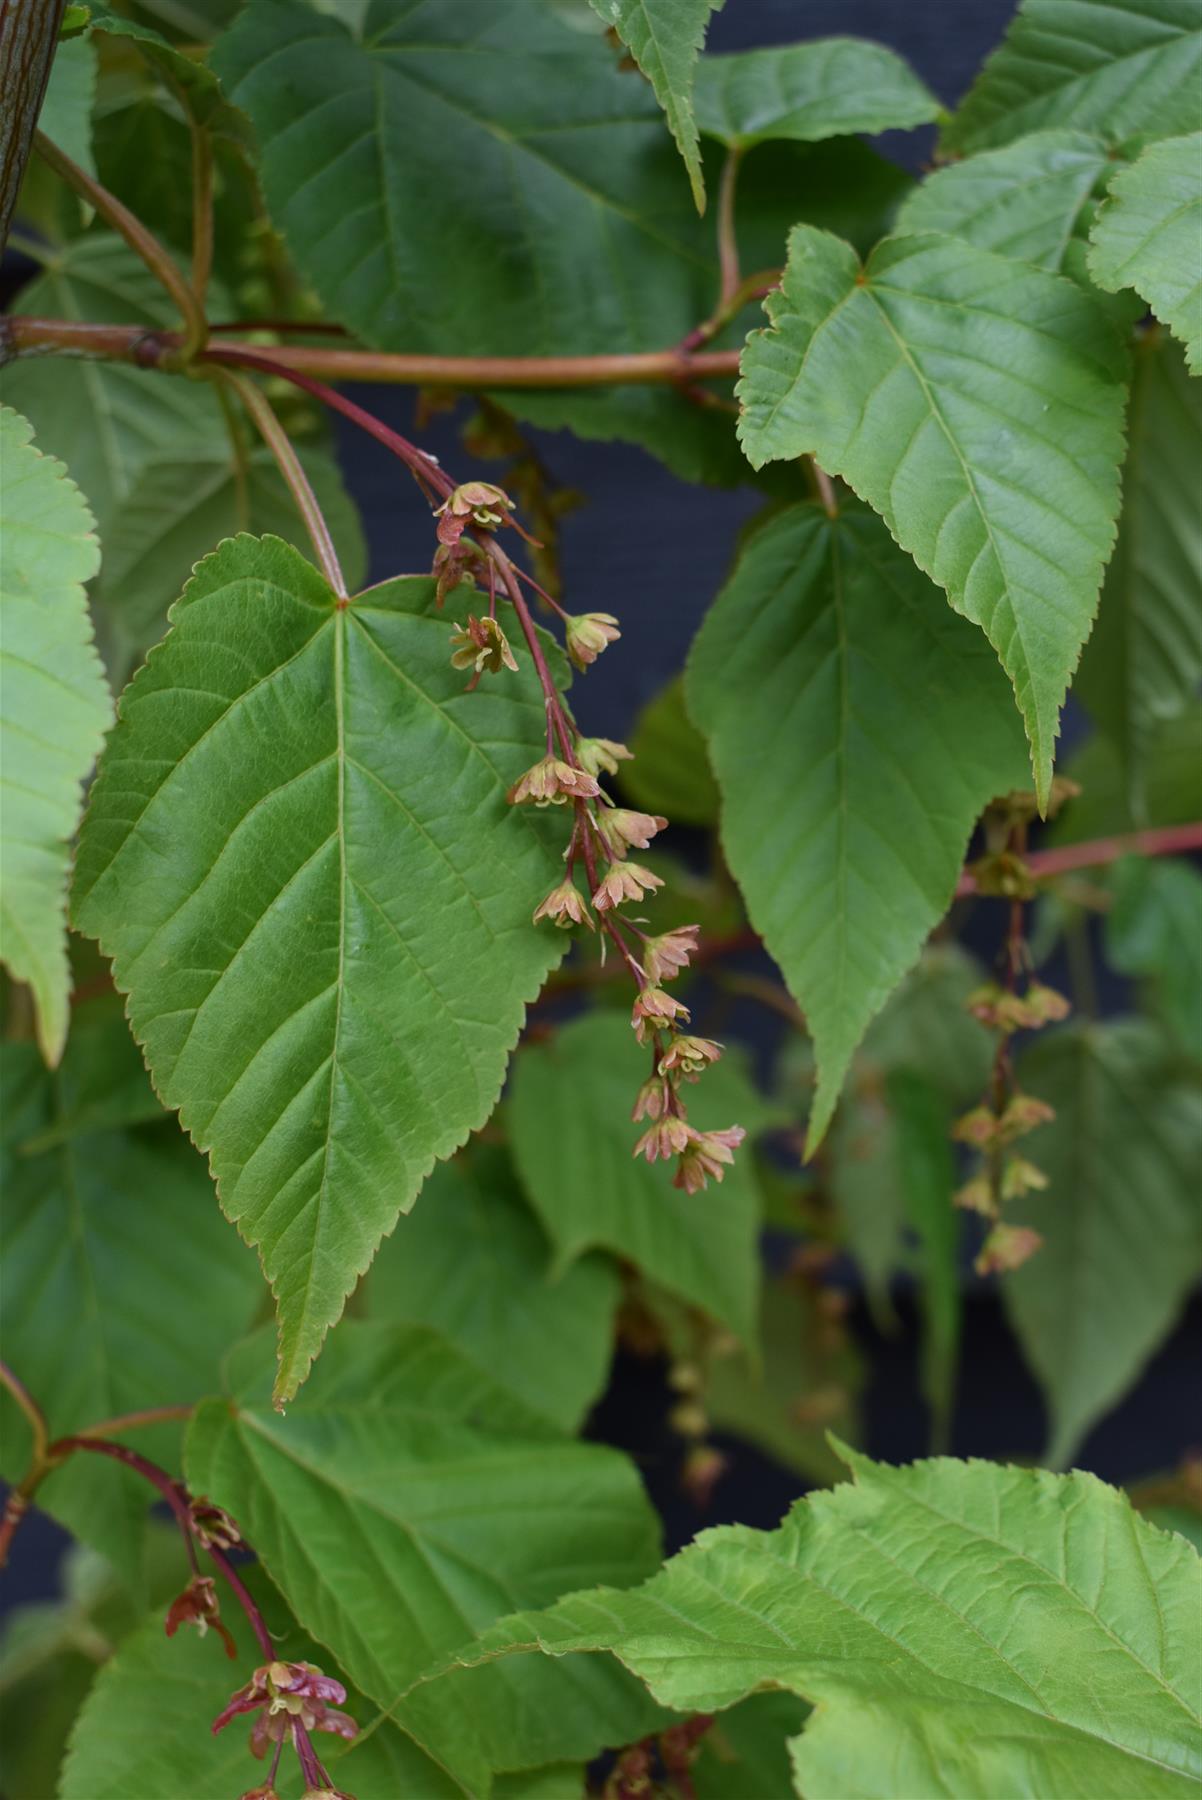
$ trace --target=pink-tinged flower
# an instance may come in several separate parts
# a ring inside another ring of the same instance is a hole
[[[222,1639],[228,1656],[232,1659],[236,1658],[237,1652],[233,1638],[221,1619],[214,1578],[197,1575],[192,1578],[184,1590],[170,1605],[165,1620],[165,1632],[170,1639],[184,1623],[194,1623],[203,1637],[211,1626]]]
[[[458,486],[434,513],[439,522],[437,533],[440,542],[448,546],[457,543],[470,523],[487,530],[510,522],[513,502],[503,490],[492,484],[474,481]]]
[[[1049,1185],[1049,1179],[1046,1173],[1028,1159],[1018,1156],[1013,1156],[1007,1159],[1002,1176],[1001,1191],[1004,1201],[1023,1197],[1029,1192],[1045,1190]]]
[[[1003,1141],[1010,1141],[1031,1131],[1040,1125],[1055,1120],[1055,1111],[1050,1105],[1035,1096],[1016,1092],[1009,1100],[1000,1120],[1000,1134]]]
[[[271,1781],[246,1792],[241,1796],[239,1800],[281,1800],[273,1784]]]
[[[666,1075],[677,1070],[687,1078],[695,1080],[707,1066],[719,1060],[723,1047],[715,1041],[687,1035],[674,1035],[658,1065],[661,1074]]]
[[[455,669],[474,667],[477,674],[486,670],[496,674],[504,667],[516,672],[518,665],[504,633],[497,620],[491,617],[480,619],[469,613],[466,628],[458,626],[449,640],[454,649],[450,662]]]
[[[664,886],[663,879],[636,863],[618,862],[611,866],[592,896],[593,907],[602,912],[609,910],[627,900],[641,900],[645,894]]]
[[[690,1141],[681,1156],[672,1185],[692,1195],[705,1188],[710,1178],[720,1183],[723,1179],[725,1168],[733,1163],[735,1150],[742,1142],[746,1134],[742,1127],[735,1126],[718,1131],[700,1132],[690,1130]]]
[[[645,941],[641,953],[641,960],[646,973],[655,982],[670,980],[682,969],[688,966],[697,949],[698,926],[693,924],[679,927]]]
[[[686,1122],[676,1115],[668,1115],[658,1120],[637,1142],[632,1153],[635,1157],[643,1156],[650,1163],[679,1155],[689,1146],[691,1131]]]
[[[582,767],[595,776],[601,773],[616,774],[619,762],[633,759],[633,753],[623,744],[604,738],[580,738],[576,745],[576,755]]]
[[[567,617],[565,635],[568,654],[574,665],[582,671],[592,664],[611,642],[620,637],[617,618],[601,611]]]
[[[648,1034],[663,1029],[679,1016],[687,1023],[689,1016],[687,1008],[663,990],[650,984],[640,990],[632,1010],[632,1025],[639,1043],[646,1043]]]
[[[598,829],[611,856],[621,858],[631,845],[644,849],[648,848],[656,833],[666,828],[668,822],[665,817],[619,808],[608,811],[597,819]]]
[[[587,904],[572,880],[566,879],[551,891],[535,910],[532,919],[536,923],[545,918],[550,919],[560,928],[569,928],[573,925],[585,924],[590,930],[594,928]]]
[[[951,1136],[957,1141],[969,1144],[979,1149],[989,1148],[999,1140],[999,1119],[992,1109],[984,1105],[979,1105],[957,1119],[952,1127]]]
[[[979,1274],[999,1273],[1011,1271],[1021,1266],[1041,1247],[1044,1241],[1039,1233],[1028,1227],[998,1223],[992,1227],[973,1265]]]
[[[475,574],[485,555],[479,545],[469,538],[461,538],[458,542],[451,544],[440,543],[435,552],[431,571],[436,580],[435,601],[437,608],[441,609],[448,593],[460,585],[475,587]]]
[[[959,1208],[976,1212],[987,1218],[997,1217],[997,1205],[991,1182],[986,1174],[982,1173],[974,1177],[955,1192],[953,1196],[953,1203]]]
[[[243,1540],[239,1527],[229,1514],[202,1495],[192,1500],[189,1505],[189,1510],[193,1532],[200,1544],[206,1549],[227,1550],[241,1546]]]
[[[632,1114],[632,1121],[637,1122],[645,1118],[658,1119],[667,1112],[670,1093],[670,1083],[661,1077],[656,1076],[643,1083],[638,1092]]]
[[[549,754],[525,772],[508,792],[508,799],[511,804],[531,802],[537,805],[562,804],[572,800],[594,798],[600,795],[601,791],[594,777],[582,768],[576,767]]]
[[[330,1731],[349,1740],[357,1735],[358,1725],[350,1716],[329,1706],[327,1701],[344,1702],[347,1694],[341,1683],[322,1674],[315,1664],[276,1662],[257,1668],[248,1684],[236,1692],[211,1727],[215,1735],[240,1714],[256,1714],[250,1738],[252,1751],[259,1757],[265,1755],[270,1745],[291,1735],[294,1723],[308,1731]]]

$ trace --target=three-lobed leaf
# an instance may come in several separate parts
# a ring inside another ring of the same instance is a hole
[[[814,141],[837,136],[911,128],[933,121],[941,111],[938,101],[896,52],[864,39],[834,37],[785,46],[703,56],[699,65],[695,87],[695,109],[701,130],[733,148],[744,149],[771,139]]]
[[[449,620],[428,612],[432,583],[405,577],[341,604],[320,575],[280,539],[226,540],[198,569],[173,613],[173,627],[126,690],[93,792],[76,863],[74,903],[78,926],[105,946],[160,1096],[209,1156],[223,1207],[259,1253],[279,1306],[281,1402],[294,1394],[345,1298],[438,1159],[447,1157],[492,1111],[526,1008],[563,946],[530,923],[532,907],[556,878],[557,861],[535,819],[508,806],[505,791],[539,750],[545,713],[530,662],[471,693],[449,662]]]
[[[961,153],[1009,142],[1047,126],[1066,126],[1103,133],[1111,143],[1144,133],[1165,136],[1197,127],[1197,87],[1202,64],[1202,25],[1194,0],[1190,0],[1024,0],[1001,47],[989,58],[943,134],[944,148]]]
[[[32,987],[39,1043],[48,1064],[58,1063],[67,1034],[70,983],[66,935],[68,844],[78,821],[83,787],[112,716],[112,702],[93,640],[83,583],[96,573],[100,555],[89,508],[62,465],[36,448],[30,423],[8,407],[0,409],[0,850],[3,860],[3,897],[0,912],[3,960],[14,975]]]
[[[1071,1456],[1087,1430],[1127,1389],[1169,1329],[1202,1266],[1202,1224],[1197,1203],[1197,1149],[1202,1137],[1202,1105],[1196,1084],[1175,1071],[1158,1034],[1144,1022],[1118,1021],[1066,1028],[1033,1046],[1020,1061],[1019,1074],[1024,1087],[1055,1108],[1056,1119],[1030,1138],[1030,1156],[1050,1179],[1046,1195],[1029,1202],[1022,1222],[1034,1224],[1045,1240],[1042,1249],[1003,1283],[1003,1295],[1021,1346],[1045,1390],[1050,1418],[1048,1461],[1059,1466]]]
[[[818,1056],[819,1082],[809,1127],[811,1149],[822,1139],[855,1047],[949,904],[974,822],[990,797],[1021,783],[1025,762],[1019,723],[990,650],[891,541],[883,524],[852,502],[833,520],[819,506],[805,502],[771,518],[751,538],[693,645],[687,675],[689,709],[705,734],[723,798],[722,836],[751,919],[806,1017]]]
[[[775,1533],[730,1526],[705,1532],[640,1590],[573,1595],[548,1611],[501,1621],[465,1659],[536,1646],[553,1656],[607,1650],[643,1679],[664,1704],[702,1712],[728,1707],[758,1688],[781,1687],[814,1701],[815,1713],[792,1746],[795,1783],[808,1800],[894,1800],[898,1794],[948,1793],[974,1800],[1006,1795],[1089,1794],[1095,1800],[1187,1796],[1202,1773],[1196,1675],[1202,1614],[1199,1558],[1186,1540],[1146,1525],[1121,1494],[1092,1478],[938,1459],[895,1470],[846,1451],[856,1483],[798,1503]]]
[[[1060,707],[1094,615],[1102,572],[1114,542],[1127,360],[1116,331],[1095,302],[1068,280],[938,234],[887,238],[862,267],[850,246],[805,226],[793,230],[782,290],[766,303],[772,327],[750,335],[742,359],[740,437],[753,464],[810,452],[828,472],[840,475],[881,514],[895,538],[947,592],[953,606],[985,631],[1011,679],[1027,729],[1040,802],[1048,795]]]
[[[1113,292],[1133,287],[1160,320],[1184,344],[1187,364],[1195,375],[1202,375],[1202,269],[1198,246],[1202,240],[1202,131],[1152,144],[1129,169],[1118,172],[1091,231],[1090,272],[1097,284]]]

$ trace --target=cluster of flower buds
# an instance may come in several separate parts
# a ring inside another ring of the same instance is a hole
[[[1047,1189],[1047,1175],[1032,1161],[1012,1149],[1016,1142],[1054,1118],[1054,1111],[1044,1100],[1019,1090],[1013,1073],[1010,1040],[1017,1031],[1037,1030],[1065,1018],[1071,1008],[1063,995],[1033,977],[1021,924],[1022,902],[1032,890],[1029,875],[1011,835],[992,855],[992,885],[987,889],[1011,900],[1011,925],[1006,944],[1007,981],[983,983],[968,996],[965,1009],[995,1036],[995,1054],[985,1099],[955,1121],[952,1137],[979,1153],[978,1167],[955,1195],[956,1205],[984,1216],[990,1227],[975,1266],[981,1274],[1015,1270],[1041,1247],[1042,1236],[1031,1227],[1014,1225],[1002,1218],[1003,1206]],[[1029,796],[1012,794],[994,805],[1000,827],[1016,818],[1022,833]]]
[[[518,581],[530,581],[490,541],[499,526],[516,525],[509,496],[491,483],[473,482],[452,489],[437,511],[439,544],[435,560],[439,602],[456,579],[475,582],[482,569],[487,571],[489,604],[486,618],[470,613],[451,637],[452,666],[473,671],[471,686],[484,674],[516,669],[517,662],[496,616],[499,578],[518,617],[543,685],[546,716],[546,752],[507,791],[510,804],[571,809],[565,876],[535,906],[532,919],[566,929],[600,930],[603,955],[607,940],[620,954],[637,987],[631,1020],[638,1042],[652,1049],[652,1073],[637,1097],[633,1118],[653,1121],[635,1146],[635,1156],[676,1159],[675,1185],[691,1194],[722,1178],[745,1134],[739,1126],[704,1132],[689,1125],[681,1091],[721,1055],[721,1045],[687,1034],[689,1010],[663,987],[687,968],[697,948],[697,926],[685,926],[653,937],[623,909],[643,902],[664,884],[660,875],[628,856],[631,849],[646,850],[668,823],[662,816],[615,806],[599,780],[632,754],[624,745],[604,738],[586,738],[577,731],[545,665]],[[618,619],[606,611],[572,615],[539,589],[562,623],[568,656],[579,671],[586,671],[620,634]],[[577,870],[583,873],[587,887],[578,886]]]
[[[308,1734],[317,1731],[330,1732],[349,1740],[358,1734],[358,1723],[347,1714],[335,1708],[346,1700],[345,1688],[310,1663],[274,1661],[256,1669],[249,1683],[237,1691],[211,1726],[215,1735],[240,1715],[254,1714],[249,1746],[256,1757],[264,1758],[272,1748],[291,1739],[300,1755],[308,1784],[307,1795],[337,1794],[331,1785],[319,1785],[327,1779],[308,1742]],[[272,1782],[255,1792],[266,1800],[272,1789]]]

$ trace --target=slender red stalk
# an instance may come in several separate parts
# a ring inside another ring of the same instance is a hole
[[[1180,854],[1202,850],[1202,821],[1177,826],[1152,829],[1126,835],[1092,840],[1028,854],[1023,860],[1032,876],[1043,880],[1080,869],[1105,866],[1127,855],[1150,856]],[[957,898],[974,893],[977,885],[975,877],[966,871],[961,876],[956,889]]]

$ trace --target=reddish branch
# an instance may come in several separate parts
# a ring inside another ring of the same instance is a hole
[[[1126,835],[1103,838],[1027,854],[1023,860],[1030,874],[1037,879],[1046,880],[1081,869],[1105,866],[1128,855],[1150,856],[1180,854],[1202,850],[1202,821],[1178,826],[1147,830]],[[977,884],[973,875],[966,872],[960,878],[955,891],[958,898],[976,892]]]

